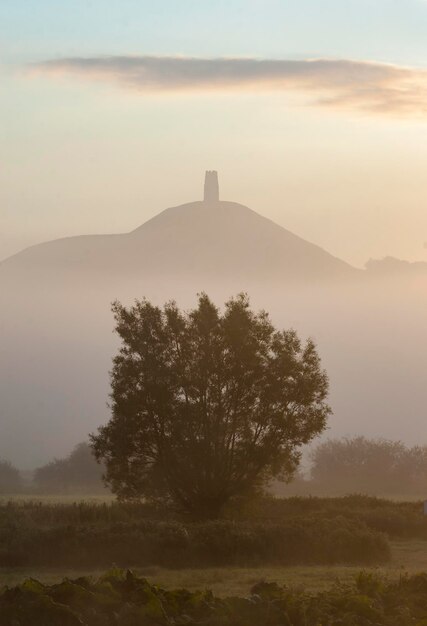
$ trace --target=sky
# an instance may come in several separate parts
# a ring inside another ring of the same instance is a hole
[[[218,0],[214,1],[74,0],[62,3],[52,0],[0,0],[0,259],[41,241],[78,234],[130,231],[166,207],[201,198],[204,169],[219,170],[222,198],[241,202],[349,262],[362,267],[368,259],[390,255],[411,260],[427,260],[426,166],[427,162],[427,0]]]

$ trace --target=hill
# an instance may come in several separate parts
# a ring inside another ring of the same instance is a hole
[[[34,246],[0,263],[0,277],[32,273],[40,276],[74,272],[120,274],[127,276],[159,275],[186,278],[196,275],[215,278],[232,275],[237,278],[248,276],[262,280],[285,280],[310,282],[355,276],[360,272],[319,247],[306,241],[241,204],[219,201],[213,202],[199,201],[167,209],[129,234],[70,237]]]

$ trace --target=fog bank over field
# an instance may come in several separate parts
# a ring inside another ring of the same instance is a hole
[[[23,467],[34,467],[50,458],[63,456],[108,418],[109,368],[118,346],[110,306],[116,298],[127,304],[144,296],[158,304],[174,298],[181,307],[194,306],[197,292],[206,291],[219,306],[232,295],[247,290],[253,307],[269,310],[275,325],[295,328],[302,337],[314,337],[331,383],[330,402],[334,411],[328,435],[360,434],[401,439],[409,443],[427,443],[427,423],[425,419],[427,355],[425,348],[427,301],[427,264],[405,264],[392,259],[370,264],[366,270],[358,270],[311,243],[300,238],[244,206],[210,197],[206,200],[170,208],[129,234],[74,237],[35,246],[0,263],[0,416],[1,422],[0,455]]]

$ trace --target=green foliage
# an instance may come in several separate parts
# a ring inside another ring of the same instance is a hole
[[[113,307],[122,346],[114,361],[112,376],[112,418],[92,439],[95,455],[106,464],[106,481],[121,499],[149,498],[171,503],[196,518],[217,518],[227,502],[266,483],[274,477],[289,477],[298,465],[301,447],[323,431],[330,410],[325,401],[328,389],[328,381],[313,343],[302,344],[294,331],[277,331],[264,311],[257,314],[251,311],[247,297],[243,294],[227,302],[223,315],[203,293],[197,308],[187,313],[181,312],[173,302],[161,309],[144,300],[127,309],[117,302]]]
[[[137,577],[130,571],[114,569],[108,572],[99,580],[84,578],[65,580],[59,584],[47,586],[29,580],[20,586],[0,592],[0,626],[203,626],[425,626],[427,622],[427,574],[421,574],[391,582],[362,572],[352,585],[337,584],[329,590],[316,594],[310,594],[287,587],[279,587],[276,583],[261,582],[255,585],[247,598],[232,597],[223,599],[214,597],[210,591],[190,592],[184,589],[168,591],[152,585],[145,579]]]

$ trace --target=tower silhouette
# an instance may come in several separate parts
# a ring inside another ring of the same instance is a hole
[[[207,203],[212,203],[219,202],[219,188],[218,175],[217,171],[206,171],[205,177],[204,192],[204,201]]]

